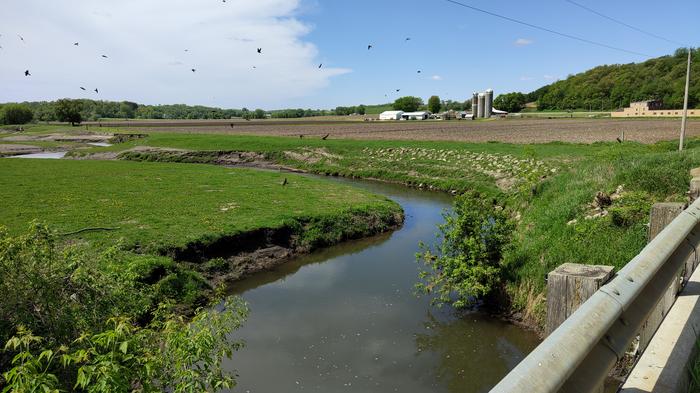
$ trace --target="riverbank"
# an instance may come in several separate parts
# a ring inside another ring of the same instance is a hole
[[[688,184],[688,170],[700,164],[699,141],[691,139],[684,153],[678,155],[676,142],[662,142],[646,145],[634,142],[581,144],[555,143],[522,145],[501,143],[466,143],[437,141],[337,140],[318,137],[283,137],[181,133],[174,131],[157,133],[109,147],[74,150],[71,154],[74,158],[107,158],[138,161],[193,162],[235,166],[252,166],[290,169],[324,175],[381,180],[411,187],[443,191],[456,194],[474,189],[495,200],[509,212],[515,226],[510,244],[503,252],[501,267],[507,273],[500,290],[498,311],[508,318],[539,329],[544,321],[545,288],[544,275],[559,265],[567,262],[624,266],[645,244],[648,209],[655,202],[684,200]]]
[[[11,235],[21,234],[33,220],[41,220],[58,234],[62,242],[95,254],[111,248],[119,255],[118,262],[109,268],[131,271],[134,281],[149,283],[156,291],[153,303],[169,298],[193,306],[203,304],[209,292],[219,283],[236,280],[260,270],[273,268],[292,257],[347,240],[369,236],[396,228],[404,221],[400,206],[386,198],[347,186],[287,173],[226,168],[207,165],[161,163],[140,163],[124,161],[26,160],[2,159],[0,163],[0,197],[5,207],[0,213],[0,222]]]

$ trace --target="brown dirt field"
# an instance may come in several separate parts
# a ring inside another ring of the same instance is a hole
[[[298,137],[302,135],[310,137],[317,137],[330,134],[330,138],[339,139],[429,140],[476,142],[496,141],[514,143],[543,143],[557,141],[580,143],[591,143],[599,141],[613,141],[625,130],[625,139],[646,143],[677,139],[680,128],[680,119],[495,119],[487,121],[429,121],[381,122],[293,121],[252,121],[246,122],[214,121],[122,122],[110,122],[111,126],[135,128],[142,132],[172,132],[283,136]],[[687,137],[700,137],[700,119],[691,119],[688,123]]]

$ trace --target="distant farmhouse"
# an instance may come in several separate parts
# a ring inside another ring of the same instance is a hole
[[[431,116],[431,113],[426,111],[411,112],[395,111],[388,111],[382,112],[379,116],[379,120],[426,120],[432,118],[436,118],[444,120],[469,118],[474,119],[479,118],[502,117],[508,115],[508,112],[493,108],[493,99],[494,95],[493,90],[489,89],[481,93],[473,92],[472,105],[472,113],[464,112],[447,111],[441,114],[435,114]]]
[[[657,100],[646,100],[648,101],[632,102],[628,108],[625,108],[621,111],[611,112],[611,117],[678,117],[683,115],[683,110],[673,109],[674,110],[661,109],[662,105],[662,102]],[[696,109],[688,109],[688,116],[700,116],[700,110]]]

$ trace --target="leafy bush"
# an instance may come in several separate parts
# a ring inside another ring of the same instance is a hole
[[[0,354],[0,365],[6,385],[4,392],[27,392],[32,391],[55,392],[76,389],[92,392],[118,391],[171,392],[215,391],[234,386],[233,377],[221,368],[222,359],[229,356],[240,344],[226,341],[227,334],[240,326],[247,312],[240,300],[229,299],[223,309],[197,309],[191,321],[170,312],[172,300],[189,305],[202,302],[202,286],[206,285],[197,273],[180,270],[164,257],[141,256],[123,251],[118,244],[99,255],[88,254],[75,247],[58,248],[56,236],[44,225],[33,223],[28,233],[13,237],[0,227],[0,269],[3,275],[0,281],[0,342],[6,342],[5,352]],[[154,301],[162,301],[166,304],[155,308]],[[141,321],[144,327],[131,321]]]
[[[503,249],[508,243],[514,227],[504,209],[475,191],[456,197],[452,213],[444,215],[445,223],[439,226],[441,241],[434,251],[422,244],[423,251],[416,256],[429,268],[419,274],[422,282],[417,285],[418,291],[426,294],[434,293],[438,296],[433,301],[439,305],[448,304],[458,308],[469,306],[478,300],[493,294],[500,284],[506,273],[500,263]]]
[[[33,119],[34,115],[32,109],[26,105],[18,104],[9,104],[3,106],[0,110],[0,124],[25,124],[29,122]]]
[[[3,374],[7,384],[4,391],[15,392],[58,392],[72,387],[88,392],[125,392],[129,391],[152,392],[212,392],[233,388],[235,381],[233,374],[222,367],[223,358],[230,358],[233,352],[241,347],[241,342],[231,343],[227,337],[232,331],[240,327],[247,313],[247,308],[241,301],[230,298],[222,309],[200,309],[191,321],[163,311],[146,327],[138,327],[125,317],[110,318],[104,331],[94,334],[83,334],[69,346],[63,345],[52,350],[44,340],[22,326],[17,329],[17,335],[8,340],[5,349],[16,353],[12,361],[12,368]],[[62,374],[67,379],[59,380],[57,373]]]

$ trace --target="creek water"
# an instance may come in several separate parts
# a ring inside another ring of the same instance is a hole
[[[402,205],[406,215],[405,225],[399,230],[372,238],[349,242],[294,259],[274,271],[262,273],[234,285],[233,292],[242,296],[249,304],[251,312],[243,327],[233,334],[232,339],[245,341],[245,345],[225,366],[238,372],[236,392],[284,393],[289,392],[448,392],[453,393],[486,392],[538,344],[538,338],[532,333],[478,312],[456,312],[447,306],[441,309],[431,306],[429,297],[415,297],[414,289],[419,269],[415,256],[420,241],[431,243],[435,238],[436,226],[443,221],[442,212],[452,204],[450,196],[388,184],[337,179],[388,197]]]
[[[68,152],[42,152],[40,153],[35,153],[25,154],[12,156],[9,158],[25,158],[46,159],[60,159],[64,157]]]

